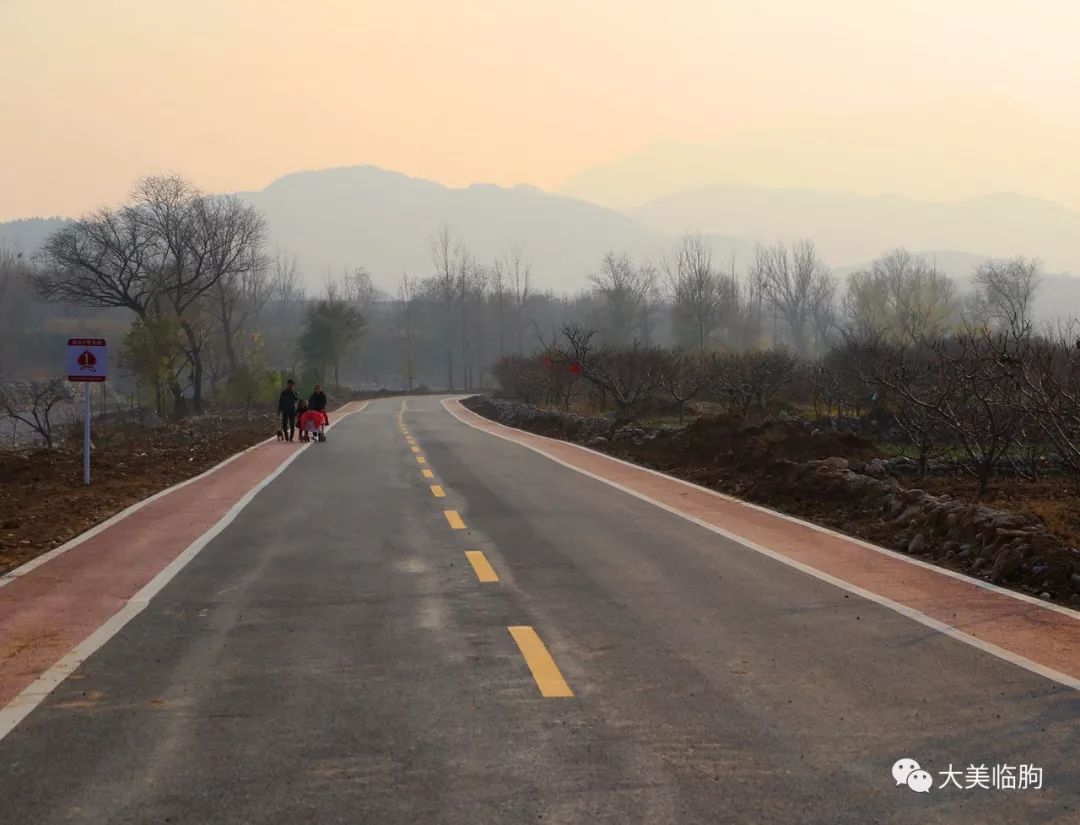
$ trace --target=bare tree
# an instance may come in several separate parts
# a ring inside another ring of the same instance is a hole
[[[517,347],[518,354],[523,354],[524,312],[531,294],[531,265],[521,245],[513,244],[503,262],[507,275],[510,296],[513,304]]]
[[[31,269],[23,255],[7,249],[0,244],[0,377],[4,374],[4,354],[10,343],[18,337],[24,328],[32,297]]]
[[[369,316],[374,304],[385,299],[385,295],[375,286],[372,274],[365,267],[361,266],[356,268],[344,277],[344,299],[350,301],[355,304],[365,316]]]
[[[1080,331],[1070,322],[1044,339],[1032,337],[1012,342],[1010,346],[1001,346],[1001,340],[997,339],[999,346],[998,365],[1012,376],[1017,393],[1014,400],[1036,432],[1052,445],[1063,467],[1075,475],[1080,474]]]
[[[235,374],[239,367],[239,358],[237,354],[237,336],[257,315],[269,299],[271,292],[271,277],[270,262],[262,256],[255,247],[249,251],[252,258],[248,267],[229,270],[212,286],[206,306],[220,327],[221,356],[228,374]]]
[[[891,422],[903,435],[905,442],[916,451],[919,477],[926,475],[929,459],[948,440],[934,403],[940,396],[940,390],[948,383],[942,381],[937,347],[943,344],[941,340],[902,344],[888,342],[875,330],[861,337],[849,335],[842,349],[844,366],[857,375],[866,389],[883,409],[881,393],[885,393]],[[898,380],[904,383],[905,391],[901,393],[893,389]]]
[[[53,448],[53,425],[52,416],[55,406],[72,401],[73,395],[70,384],[61,378],[42,382],[22,382],[4,385],[0,385],[0,408],[8,419],[22,424],[41,437],[46,447]]]
[[[455,243],[452,233],[448,225],[444,223],[436,235],[429,238],[430,256],[436,275],[445,310],[444,318],[447,379],[447,390],[454,390],[453,350],[453,305],[456,289],[456,281],[461,266],[462,250],[459,244]]]
[[[241,278],[258,265],[266,222],[259,213],[236,196],[208,196],[200,192],[188,182],[176,176],[145,177],[136,185],[135,196],[140,212],[145,215],[157,240],[155,246],[158,262],[155,296],[162,297],[179,320],[187,345],[187,354],[191,368],[192,401],[196,413],[202,413],[202,389],[204,369],[197,316],[204,297],[222,281]]]
[[[711,251],[701,235],[696,233],[682,236],[671,256],[661,262],[665,272],[676,330],[685,329],[693,331],[694,341],[700,351],[704,351],[708,340],[717,329],[725,298],[731,298],[722,287],[721,279],[713,268]]]
[[[759,246],[756,252],[754,277],[759,281],[763,296],[784,319],[790,331],[794,349],[801,355],[809,354],[809,336],[815,316],[834,295],[831,275],[817,254],[812,242],[807,239],[794,243],[790,250],[782,242],[770,247]]]
[[[626,348],[604,347],[590,354],[581,366],[581,374],[587,380],[603,388],[616,403],[616,412],[611,432],[622,424],[634,420],[639,406],[658,387],[663,366],[663,356],[659,350],[641,346],[636,343]]]
[[[407,388],[412,391],[416,373],[416,369],[414,349],[415,325],[415,316],[417,307],[416,286],[415,279],[403,273],[398,285],[397,300],[395,306],[399,333],[403,342],[403,366]]]
[[[743,350],[756,349],[760,344],[763,329],[764,313],[764,293],[762,281],[763,273],[756,265],[750,268],[744,279],[740,280],[736,277],[734,260],[732,260],[727,280],[733,293],[734,318],[733,323],[734,330],[733,341],[736,349]]]
[[[506,268],[503,261],[497,258],[493,263],[491,271],[491,285],[495,306],[495,321],[498,339],[499,359],[504,358],[506,354],[505,337],[506,330],[505,317],[505,307],[507,296]]]
[[[304,291],[298,257],[278,249],[271,266],[271,272],[268,285],[269,299],[286,303],[298,303],[304,299]]]
[[[647,347],[655,346],[655,336],[654,320],[660,308],[662,301],[662,295],[659,285],[659,271],[651,262],[646,261],[638,266],[638,277],[643,286],[643,294],[639,326],[640,342]]]
[[[627,255],[609,252],[604,257],[600,271],[589,276],[596,294],[603,301],[603,336],[610,346],[624,346],[639,337],[646,338],[642,331],[648,329],[648,306],[655,293],[656,270],[650,266],[636,267]]]
[[[702,352],[692,352],[682,349],[676,349],[664,355],[659,378],[659,386],[666,390],[678,407],[679,422],[684,421],[685,404],[697,394],[705,386],[707,373],[707,362]]]
[[[126,307],[141,317],[169,312],[177,318],[185,338],[196,412],[200,412],[203,372],[198,315],[207,309],[207,295],[224,279],[239,277],[250,271],[257,258],[264,230],[263,217],[236,197],[205,196],[180,177],[147,177],[137,183],[130,203],[118,210],[103,210],[55,232],[46,243],[43,252],[45,267],[35,281],[44,298],[94,307]],[[178,411],[182,409],[183,393],[178,385],[174,390]]]
[[[1036,260],[1016,257],[1008,260],[990,260],[979,265],[975,271],[974,282],[980,302],[986,315],[1014,341],[1028,337],[1033,329],[1032,308],[1035,294],[1041,281],[1041,263]]]
[[[159,238],[142,204],[124,206],[117,210],[103,209],[57,230],[46,241],[40,253],[43,267],[35,273],[34,281],[40,295],[47,300],[98,308],[124,307],[141,317],[147,313],[157,290],[157,277],[162,263]]]

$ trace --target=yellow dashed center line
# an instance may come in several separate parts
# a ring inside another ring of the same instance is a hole
[[[445,510],[444,514],[451,528],[457,530],[467,529],[459,513],[455,510]]]
[[[431,485],[431,490],[433,495],[437,498],[446,498],[446,493],[440,485]]]
[[[508,629],[518,646],[542,695],[549,698],[564,697],[573,697],[572,692],[547,649],[533,628],[528,626],[512,626]]]
[[[415,453],[419,453],[422,449],[418,446],[413,445],[415,446],[411,446],[411,451]]]
[[[419,455],[415,457],[418,463],[418,464],[425,465],[427,462],[426,458],[422,456]]]
[[[426,468],[421,470],[421,472],[424,478],[430,479],[434,478],[434,472],[431,470]]]
[[[498,582],[499,578],[482,551],[471,550],[464,553],[471,564],[478,579],[482,583]]]

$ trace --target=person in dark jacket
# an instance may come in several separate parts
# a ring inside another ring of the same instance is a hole
[[[326,394],[322,389],[320,384],[315,384],[313,392],[308,401],[308,405],[311,410],[323,413],[326,419],[327,425],[329,421],[327,410],[327,398]]]
[[[285,439],[290,442],[294,440],[297,410],[297,404],[301,398],[296,390],[294,380],[289,379],[279,397],[279,411],[282,423],[281,430]]]

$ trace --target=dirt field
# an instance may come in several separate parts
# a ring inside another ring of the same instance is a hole
[[[77,441],[52,450],[0,451],[0,574],[13,568],[61,544],[143,498],[204,471],[233,454],[273,435],[276,430],[275,418],[264,415],[223,417],[210,415],[153,430],[118,423],[96,426],[92,462],[93,483],[88,488],[82,484],[82,449]]]

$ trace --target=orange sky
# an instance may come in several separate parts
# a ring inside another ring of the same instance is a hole
[[[1080,165],[1075,162],[1075,138],[1080,132],[1080,4],[1067,0],[1034,3],[1009,0],[743,0],[447,0],[291,0],[0,0],[0,97],[5,115],[0,133],[0,220],[37,214],[72,214],[119,199],[138,175],[172,169],[215,191],[260,188],[284,172],[366,162],[457,185],[480,181],[554,188],[584,169],[617,161],[659,141],[715,142],[736,155],[726,160],[746,183],[880,189],[944,199],[1008,187],[1080,207]],[[920,164],[896,164],[895,152],[906,145],[919,146]],[[741,157],[739,134],[771,149]],[[857,168],[844,163],[848,151],[860,159]]]

